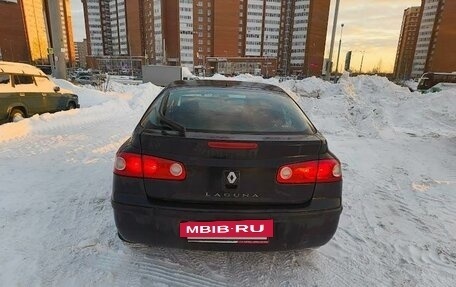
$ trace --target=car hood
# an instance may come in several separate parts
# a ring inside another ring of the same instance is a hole
[[[77,94],[73,91],[66,89],[62,88],[61,87],[59,92],[63,94],[71,94],[75,95]]]

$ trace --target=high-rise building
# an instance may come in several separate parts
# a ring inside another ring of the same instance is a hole
[[[418,37],[418,33],[420,24],[420,9],[419,5],[418,7],[411,7],[404,10],[404,14],[403,19],[396,57],[394,69],[394,77],[397,79],[408,79],[410,76],[412,70],[412,66],[414,58],[416,45]]]
[[[277,65],[273,69],[277,73],[289,74],[320,75],[322,70],[330,1],[302,0],[226,0],[222,1],[210,0],[143,0],[143,22],[145,34],[145,53],[150,63],[187,66],[192,69],[207,68],[207,58],[211,56],[211,62],[217,57],[222,61],[228,61],[232,58],[249,57],[275,58]]]
[[[26,30],[23,22],[22,11],[22,6],[20,3],[7,1],[0,1],[0,60],[30,63],[30,51],[27,40]]]
[[[90,56],[114,56],[119,55],[144,57],[147,63],[185,66],[195,71],[217,68],[219,62],[235,62],[237,66],[248,65],[267,65],[266,72],[287,74],[321,75],[328,22],[330,0],[154,0],[83,0],[86,22],[86,29]],[[244,63],[239,58],[249,58]],[[127,2],[135,8],[127,6]],[[257,69],[265,70],[264,66]],[[210,57],[211,64],[207,63]]]
[[[29,62],[39,64],[47,63],[49,60],[49,48],[52,48],[50,30],[49,28],[51,24],[47,4],[47,0],[19,0],[15,1],[0,1],[0,41],[1,45],[6,47],[14,42],[16,48],[6,52],[7,57],[3,56],[4,60]],[[61,23],[63,38],[63,47],[67,61],[71,66],[74,62],[74,50],[72,26],[70,0],[60,0],[61,19]],[[24,45],[27,47],[27,51],[22,50]],[[12,25],[13,28],[9,29]]]
[[[85,68],[87,65],[86,58],[88,54],[87,53],[87,42],[85,38],[82,42],[75,42],[75,61],[77,66]]]
[[[118,69],[119,70],[131,69],[134,65],[139,70],[145,53],[144,42],[145,37],[144,33],[143,0],[82,0],[84,11],[88,53],[87,64],[89,67],[110,70]]]
[[[119,56],[140,55],[144,54],[143,44],[142,4],[143,0],[82,0],[84,9],[86,31],[89,55],[94,56]]]
[[[65,52],[66,61],[72,67],[75,63],[75,50],[73,32],[73,27],[70,0],[60,0],[61,20],[62,34],[63,48]],[[48,26],[52,26],[51,25],[48,19]],[[49,1],[51,0],[46,0]]]
[[[422,0],[419,32],[415,51],[411,75],[413,77],[419,77],[425,72],[451,72],[456,71],[456,57],[454,57],[454,52],[456,48],[455,25],[456,21],[456,1],[444,0]]]

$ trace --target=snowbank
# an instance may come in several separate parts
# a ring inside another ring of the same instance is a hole
[[[258,76],[242,75],[230,78],[217,74],[209,79],[250,81],[277,85],[292,93],[297,94],[300,98],[299,102],[303,109],[307,113],[318,128],[325,132],[338,134],[354,130],[360,136],[393,136],[396,132],[422,136],[438,136],[443,135],[449,137],[456,137],[456,91],[449,90],[431,94],[422,94],[418,92],[411,92],[408,88],[399,86],[383,77],[374,76],[342,77],[339,83],[334,84],[315,77],[298,80],[288,80],[281,82],[276,78],[264,79]]]
[[[126,114],[133,115],[138,120],[162,88],[149,83],[133,86],[116,83],[111,83],[110,88],[114,91],[104,93],[90,86],[82,87],[76,86],[64,80],[54,80],[58,85],[73,92],[78,95],[79,101],[81,108],[75,110],[58,112],[51,114],[48,113],[31,117],[23,120],[17,123],[8,123],[0,126],[0,143],[6,141],[23,137],[46,130],[57,129],[70,129],[78,126],[82,124],[95,123],[109,120],[114,115],[122,115]]]

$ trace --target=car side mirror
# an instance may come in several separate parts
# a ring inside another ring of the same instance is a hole
[[[60,87],[59,86],[55,86],[54,89],[55,92],[59,92],[60,91]]]

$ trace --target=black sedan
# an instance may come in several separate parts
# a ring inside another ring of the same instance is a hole
[[[150,105],[129,139],[121,146],[116,155],[114,170],[112,203],[119,238],[123,241],[192,249],[253,250],[276,250],[315,247],[323,245],[329,241],[336,231],[341,212],[342,178],[340,161],[329,151],[327,141],[316,129],[291,96],[277,86],[248,82],[199,80],[174,82],[162,91]]]

